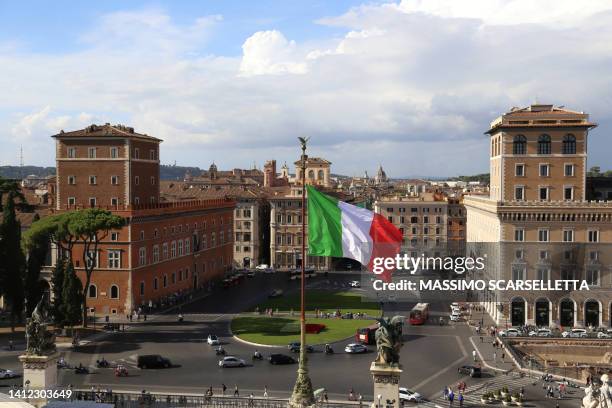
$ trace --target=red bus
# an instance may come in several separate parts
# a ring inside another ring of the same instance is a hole
[[[377,325],[373,325],[365,328],[358,328],[356,335],[356,342],[364,344],[369,345],[375,344],[376,340],[375,339],[375,333],[377,329]]]
[[[410,312],[409,319],[409,323],[412,325],[421,325],[426,322],[428,317],[429,307],[428,303],[417,303]]]

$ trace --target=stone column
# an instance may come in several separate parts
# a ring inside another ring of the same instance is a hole
[[[55,352],[54,353],[42,356],[25,354],[18,357],[23,366],[23,384],[24,388],[35,389],[54,389],[57,385],[57,375],[58,371],[57,366],[57,361],[59,357],[59,353]]]
[[[378,364],[373,362],[370,369],[373,378],[374,388],[374,400],[372,408],[400,408],[399,391],[399,382],[402,371],[401,366],[390,366],[386,364]]]

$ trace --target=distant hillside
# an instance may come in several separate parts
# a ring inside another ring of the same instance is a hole
[[[490,183],[490,174],[488,173],[482,173],[484,174],[480,174],[468,176],[460,176],[452,178],[453,181],[460,181],[469,182],[476,181],[488,184]]]
[[[34,175],[39,177],[43,177],[55,174],[55,167],[26,166],[21,167],[19,166],[0,166],[0,176],[5,178],[16,179],[22,179],[29,175]]]
[[[33,175],[41,177],[55,174],[55,167],[27,166],[20,167],[18,166],[0,166],[0,176],[5,178],[18,179],[22,179],[29,175]],[[161,165],[160,176],[162,180],[182,180],[187,170],[191,171],[191,175],[198,175],[203,171],[198,167],[192,167],[169,165]]]

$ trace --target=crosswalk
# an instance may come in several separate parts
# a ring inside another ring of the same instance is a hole
[[[490,378],[467,387],[467,391],[464,395],[464,407],[482,407],[480,399],[483,393],[497,390],[507,386],[511,394],[519,392],[521,387],[524,387],[525,391],[528,396],[535,391],[537,393],[541,393],[541,387],[536,387],[533,385],[536,380],[532,378],[517,376],[514,372],[507,375],[503,374],[499,374],[495,377]],[[445,408],[449,406],[449,402],[443,398],[441,388],[440,395],[430,401],[425,402],[418,404],[418,407],[429,408]],[[454,407],[459,407],[458,396],[457,390],[455,388],[455,396]]]

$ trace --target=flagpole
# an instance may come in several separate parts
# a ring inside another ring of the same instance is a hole
[[[306,236],[306,185],[305,181],[306,165],[306,146],[308,138],[299,137],[302,151],[301,162],[301,183],[302,187],[301,191],[302,197],[301,196],[302,240],[302,254],[300,292],[301,297],[300,324],[300,350],[299,365],[297,373],[297,378],[289,404],[290,407],[301,407],[314,405],[314,395],[311,381],[308,374],[306,347],[306,330],[305,307],[305,290]]]

